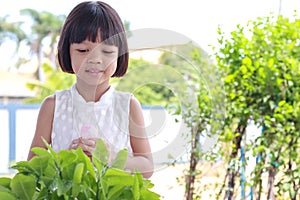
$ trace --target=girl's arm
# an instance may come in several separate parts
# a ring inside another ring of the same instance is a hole
[[[129,125],[130,139],[131,145],[133,152],[133,157],[128,157],[126,168],[127,169],[131,170],[133,173],[134,169],[138,169],[145,178],[149,178],[152,176],[154,167],[151,149],[145,129],[145,127],[143,115],[141,106],[139,102],[136,98],[132,97],[130,103],[130,114]]]
[[[52,125],[54,113],[55,103],[55,96],[50,96],[45,99],[41,105],[39,112],[36,126],[35,135],[34,135],[30,149],[27,160],[30,160],[35,154],[30,150],[34,147],[41,147],[46,148],[46,147],[42,140],[42,137],[46,140],[49,145],[51,143],[51,139]]]

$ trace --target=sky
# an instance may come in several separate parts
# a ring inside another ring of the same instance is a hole
[[[292,16],[294,10],[300,10],[300,4],[299,0],[183,0],[131,0],[102,0],[111,5],[119,14],[122,19],[130,22],[130,28],[132,31],[148,28],[166,29],[183,35],[193,41],[206,51],[210,53],[211,49],[210,45],[217,45],[217,29],[220,24],[223,31],[228,32],[232,31],[237,24],[245,25],[248,20],[255,20],[258,16],[262,17],[267,16],[271,13],[278,14],[280,5],[281,5],[281,14],[288,16]],[[0,16],[9,15],[11,20],[22,19],[19,15],[19,10],[25,8],[31,8],[40,11],[49,11],[55,14],[63,14],[67,15],[73,7],[83,0],[18,0],[10,0],[1,4],[0,11]],[[0,69],[6,62],[11,63],[10,56],[6,55],[11,44],[5,44],[0,47],[0,54],[1,60]]]

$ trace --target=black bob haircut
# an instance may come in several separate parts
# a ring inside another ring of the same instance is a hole
[[[79,4],[75,7],[73,9],[68,16],[62,28],[58,45],[58,61],[63,72],[65,72],[74,74],[71,64],[70,53],[70,44],[75,43],[79,43],[87,39],[92,42],[96,42],[100,32],[100,36],[102,40],[105,44],[113,45],[118,47],[118,56],[116,72],[111,77],[119,77],[124,76],[126,72],[128,67],[128,63],[129,55],[127,40],[125,31],[124,26],[117,12],[109,5],[103,2],[99,1],[87,1]]]

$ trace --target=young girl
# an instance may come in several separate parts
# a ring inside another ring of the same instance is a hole
[[[61,67],[64,72],[76,74],[76,83],[68,90],[57,91],[55,94],[46,98],[41,105],[34,137],[32,142],[31,147],[42,147],[46,148],[41,138],[45,138],[48,143],[52,145],[53,149],[57,151],[64,149],[74,149],[81,147],[86,154],[90,156],[95,147],[96,141],[100,138],[106,143],[110,151],[112,160],[115,153],[124,148],[128,149],[129,155],[127,160],[126,169],[131,170],[138,169],[145,178],[149,178],[153,172],[153,163],[151,151],[145,130],[142,110],[139,102],[132,94],[123,92],[116,91],[109,83],[110,77],[122,77],[126,72],[128,65],[128,47],[125,32],[122,21],[116,11],[107,4],[99,1],[87,1],[79,4],[71,11],[66,20],[61,33],[58,45],[58,60]],[[28,161],[35,155],[30,151],[28,157]]]

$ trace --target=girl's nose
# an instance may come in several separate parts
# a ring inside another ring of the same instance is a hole
[[[102,62],[101,48],[98,46],[94,48],[93,47],[92,51],[90,51],[88,56],[87,59],[88,63],[99,64],[103,63]]]
[[[101,60],[100,56],[96,56],[98,57],[89,57],[87,60],[88,63],[93,64],[101,64],[102,62],[102,58]]]

